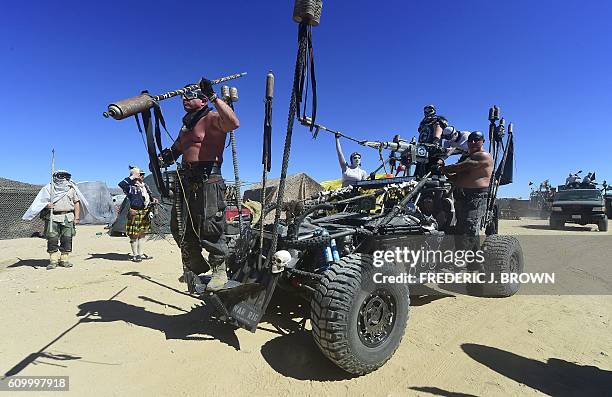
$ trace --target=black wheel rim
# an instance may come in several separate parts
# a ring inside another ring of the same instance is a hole
[[[384,343],[390,335],[393,329],[396,317],[396,300],[389,292],[383,289],[379,289],[369,294],[363,302],[358,313],[358,331],[359,337],[363,344],[371,348],[377,347]]]

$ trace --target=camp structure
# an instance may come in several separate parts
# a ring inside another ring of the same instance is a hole
[[[287,176],[285,183],[284,198],[284,202],[305,200],[318,193],[324,190],[323,186],[305,173],[298,173]],[[275,204],[278,194],[279,177],[266,182],[265,197],[265,201],[266,205]],[[250,186],[243,194],[243,202],[249,200],[259,202],[261,201],[262,186],[261,182]],[[265,219],[266,222],[275,215],[272,211]]]
[[[80,219],[80,224],[109,224],[115,219],[116,214],[111,195],[106,183],[98,181],[87,181],[76,183],[79,189],[87,201],[89,213],[84,217]]]

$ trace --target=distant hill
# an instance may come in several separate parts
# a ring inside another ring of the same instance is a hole
[[[16,181],[9,179],[0,177],[0,188],[9,189],[39,189],[43,186],[41,185],[36,185],[18,181]]]

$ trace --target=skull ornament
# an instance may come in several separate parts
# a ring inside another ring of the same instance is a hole
[[[281,250],[276,252],[273,256],[272,261],[272,270],[271,270],[273,274],[279,273],[283,271],[286,265],[291,259],[291,254],[286,250]]]

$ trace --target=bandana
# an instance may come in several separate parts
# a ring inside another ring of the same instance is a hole
[[[205,117],[211,110],[211,107],[206,106],[194,112],[190,112],[186,113],[182,120],[184,125],[185,129],[189,131],[193,129],[193,128],[201,118]]]

